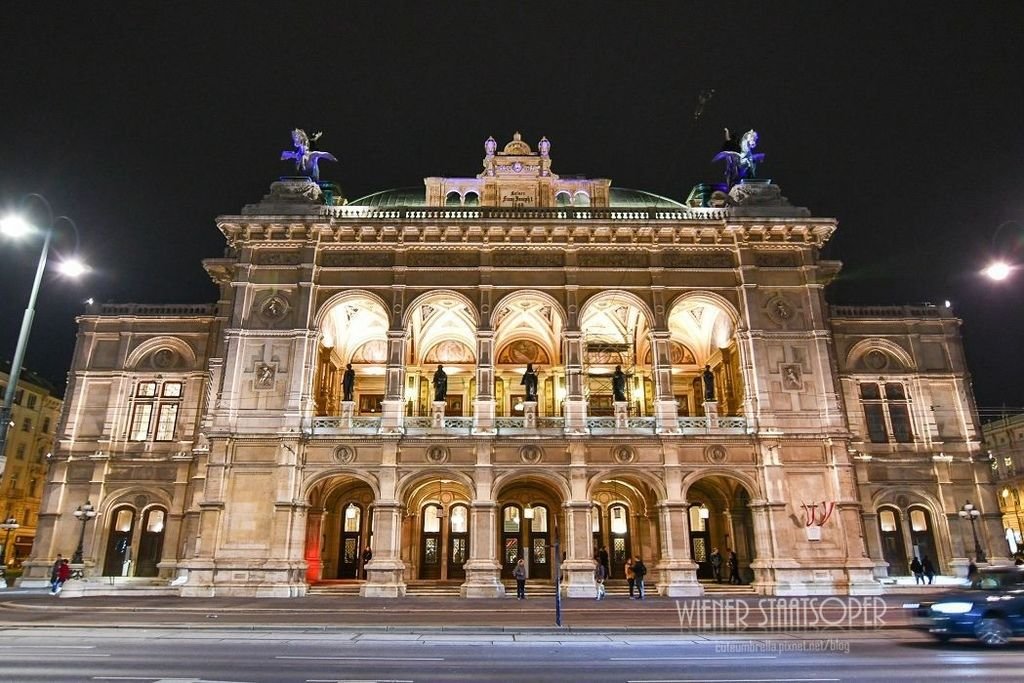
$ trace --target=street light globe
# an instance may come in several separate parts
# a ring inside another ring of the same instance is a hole
[[[1010,275],[1011,269],[1010,265],[1003,261],[995,261],[985,268],[983,272],[988,278],[997,281],[1001,281],[1005,279]]]
[[[58,267],[59,272],[64,275],[69,277],[76,278],[82,275],[88,271],[88,267],[80,260],[76,258],[70,258],[61,262]]]
[[[14,238],[19,238],[31,232],[33,228],[24,218],[17,214],[14,214],[3,217],[0,221],[0,231],[6,236]]]

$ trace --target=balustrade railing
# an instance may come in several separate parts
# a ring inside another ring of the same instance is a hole
[[[312,435],[325,435],[335,433],[374,434],[381,432],[382,418],[378,416],[369,417],[355,416],[349,419],[338,416],[316,416],[311,419]],[[712,425],[707,417],[678,417],[679,432],[685,435],[714,433],[729,434],[746,434],[747,418],[739,416],[716,417]],[[627,417],[624,429],[616,426],[616,417],[601,416],[586,418],[586,431],[591,434],[640,433],[654,434],[658,427],[656,417]],[[565,428],[565,418],[555,417],[537,417],[534,428],[527,430],[525,417],[498,417],[493,420],[494,432],[498,434],[536,433],[561,434]],[[472,434],[475,427],[474,417],[446,416],[443,420],[443,433]],[[402,432],[431,432],[435,429],[432,416],[411,416],[403,418]]]

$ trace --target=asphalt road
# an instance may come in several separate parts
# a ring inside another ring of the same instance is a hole
[[[776,682],[999,680],[1024,680],[1024,644],[993,652],[973,643],[935,644],[926,636],[913,631],[833,632],[819,635],[778,633],[760,637],[740,636],[696,637],[655,635],[481,634],[446,634],[348,633],[211,630],[200,632],[177,629],[69,629],[49,627],[0,630],[0,680],[22,683],[50,683],[114,681],[144,683],[222,683],[320,683],[382,681],[424,683],[433,681],[563,683],[568,681],[654,683],[717,681],[737,683]]]

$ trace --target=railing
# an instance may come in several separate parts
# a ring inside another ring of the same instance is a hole
[[[463,207],[401,207],[384,209],[362,206],[325,206],[321,208],[321,216],[340,219],[351,218],[360,219],[409,220],[501,220],[514,219],[557,220],[638,221],[725,220],[729,215],[729,209],[696,207],[664,210],[650,209],[578,208],[569,207],[547,208]]]
[[[833,305],[829,308],[832,318],[840,317],[857,318],[931,318],[954,317],[949,309],[928,304],[921,305],[866,306],[862,305]]]
[[[86,306],[86,313],[92,315],[117,316],[213,316],[216,312],[216,304],[161,304],[113,303],[97,303]]]
[[[351,429],[347,427],[347,420],[339,416],[318,416],[311,419],[312,435],[355,434],[362,435],[382,433],[382,417],[351,417]],[[717,417],[712,425],[707,417],[678,417],[678,432],[685,435],[710,434],[746,434],[748,422],[744,416]],[[532,434],[552,436],[561,435],[565,432],[565,419],[561,417],[537,417],[534,429],[527,429],[525,417],[498,417],[493,420],[494,433],[500,435]],[[475,423],[474,417],[445,416],[441,430],[433,428],[433,418],[425,416],[412,416],[403,418],[401,433],[410,434],[473,434]],[[653,417],[628,417],[624,428],[617,428],[615,417],[587,417],[585,424],[587,433],[594,435],[633,434],[653,434],[657,432],[657,420]]]

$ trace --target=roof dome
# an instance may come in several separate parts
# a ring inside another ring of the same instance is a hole
[[[378,191],[349,202],[349,206],[362,206],[376,208],[385,208],[419,206],[425,206],[425,192],[423,187],[404,187]]]
[[[613,187],[610,188],[609,204],[610,208],[633,208],[637,209],[644,208],[685,208],[684,204],[672,199],[646,191],[626,188]]]

